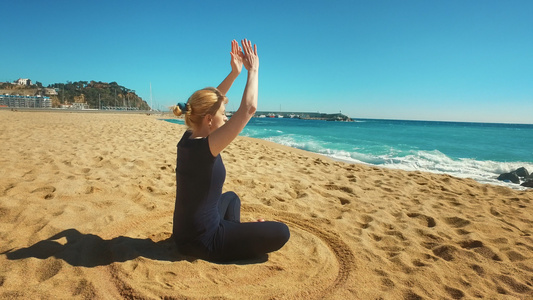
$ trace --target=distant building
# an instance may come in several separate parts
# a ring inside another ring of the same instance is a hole
[[[18,85],[21,85],[28,86],[32,85],[32,83],[30,79],[26,79],[20,78],[16,81],[14,82]]]
[[[4,106],[16,108],[51,108],[51,101],[50,97],[42,96],[31,96],[9,95],[0,95],[0,106]]]
[[[72,103],[72,108],[74,109],[78,109],[82,110],[85,109],[89,109],[89,105],[87,103],[83,103],[75,102],[77,103]]]
[[[58,91],[57,93],[56,89],[52,88],[44,88],[44,94],[48,96],[54,95],[58,95]]]
[[[60,103],[60,108],[63,109],[67,109],[82,110],[89,109],[89,105],[87,103],[83,103],[75,102],[76,103],[67,104],[69,103],[61,104]]]

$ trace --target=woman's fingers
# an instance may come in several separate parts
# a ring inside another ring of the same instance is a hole
[[[243,51],[246,55],[247,50],[246,43],[245,45],[245,40],[241,40],[241,44],[243,49]]]
[[[245,39],[241,41],[242,46],[245,51],[245,53],[249,53],[250,48],[250,44],[251,44],[249,40]]]
[[[259,62],[257,54],[257,45],[253,45],[251,41],[246,39],[242,39],[244,40],[241,40],[242,48],[243,52],[241,52],[243,56],[243,61],[244,65],[247,70],[255,69],[259,66]]]
[[[239,46],[236,40],[233,40],[232,43],[232,51],[234,54],[238,54],[236,53],[238,52],[240,47]]]
[[[247,55],[257,55],[257,45],[253,45],[253,48],[250,40],[245,39],[241,41],[242,47],[243,45],[244,53]]]

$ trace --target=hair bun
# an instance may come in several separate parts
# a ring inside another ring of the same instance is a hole
[[[187,103],[178,103],[177,105],[182,112],[187,110]]]
[[[186,103],[178,103],[173,109],[173,113],[178,117],[182,115],[182,114],[187,112],[188,104]]]

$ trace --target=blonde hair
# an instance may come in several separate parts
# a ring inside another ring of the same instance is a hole
[[[186,125],[190,128],[195,129],[201,125],[203,118],[207,115],[215,115],[222,103],[228,103],[228,98],[217,89],[212,87],[208,87],[197,91],[190,96],[183,110],[177,104],[173,109],[173,113],[177,116],[185,115],[184,117]]]

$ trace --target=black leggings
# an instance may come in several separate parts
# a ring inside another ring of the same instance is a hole
[[[240,209],[241,203],[239,197],[233,192],[225,192],[221,197],[219,204],[219,212],[221,219],[220,227],[215,238],[215,249],[210,251],[199,245],[186,248],[187,254],[213,261],[228,261],[253,258],[278,250],[287,242],[290,236],[289,228],[283,223],[270,221],[258,222],[240,223]]]

